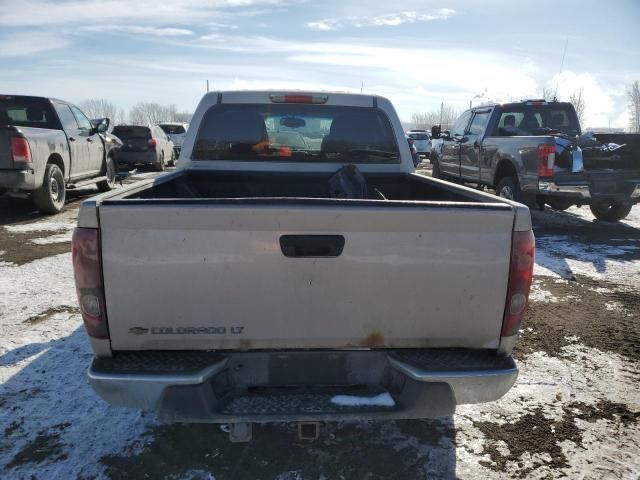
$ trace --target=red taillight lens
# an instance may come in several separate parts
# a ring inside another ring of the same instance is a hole
[[[100,339],[109,339],[108,331],[104,297],[104,292],[101,268],[101,249],[98,229],[84,228],[76,228],[73,235],[72,244],[72,256],[76,288],[82,316],[88,334],[92,337]]]
[[[157,144],[157,140],[155,138],[151,138],[150,140],[149,138],[148,145],[151,146],[155,147]]]
[[[541,177],[553,177],[553,169],[555,161],[555,154],[556,150],[555,145],[543,144],[538,146],[538,175]]]
[[[524,232],[514,232],[512,237],[511,260],[510,265],[508,289],[503,322],[502,332],[502,336],[510,336],[516,334],[519,328],[526,309],[530,289],[532,281],[535,256],[535,238],[532,230]]]
[[[11,137],[11,149],[13,161],[15,163],[31,163],[31,155],[29,145],[27,139],[22,137]]]

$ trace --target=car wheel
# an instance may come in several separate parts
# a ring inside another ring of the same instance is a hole
[[[175,152],[172,148],[171,153],[170,166],[174,167],[176,166],[175,153]]]
[[[633,204],[626,204],[611,202],[600,202],[590,205],[591,213],[599,220],[607,222],[617,222],[627,217],[631,210]]]
[[[156,165],[156,170],[159,171],[163,171],[165,170],[164,153],[165,152],[161,152],[160,155],[158,162],[158,165]]]
[[[518,182],[516,177],[510,176],[502,178],[498,184],[496,188],[496,193],[499,197],[519,202],[521,198],[521,196]]]
[[[41,212],[53,214],[60,212],[64,205],[66,197],[66,187],[63,174],[60,168],[54,164],[48,164],[46,167],[43,183],[41,187],[33,193],[33,200],[35,205]]]
[[[110,157],[107,160],[106,170],[105,174],[107,178],[106,180],[97,183],[97,186],[100,192],[104,192],[109,191],[116,187],[116,183],[117,167],[115,160]]]
[[[560,211],[564,211],[571,207],[574,203],[573,201],[565,199],[549,199],[545,202],[555,210]]]

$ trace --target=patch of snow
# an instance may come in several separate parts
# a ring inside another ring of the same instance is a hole
[[[155,423],[138,410],[112,408],[96,396],[86,381],[86,370],[93,356],[79,315],[66,313],[55,314],[36,324],[25,323],[26,319],[53,307],[77,304],[72,276],[71,254],[61,254],[18,266],[0,266],[0,390],[0,433],[12,426],[12,433],[6,437],[0,457],[0,468],[3,478],[104,478],[103,467],[99,460],[105,455],[120,453],[125,448],[142,448],[146,440],[144,431]],[[46,459],[38,463],[30,463],[6,469],[6,465],[42,433],[58,436],[58,443],[66,459]]]
[[[55,221],[45,221],[41,222],[35,222],[18,225],[8,225],[3,227],[11,233],[30,233],[42,231],[42,232],[49,231],[70,230],[75,229],[76,223]]]
[[[531,354],[523,361],[517,362],[520,372],[515,386],[499,401],[482,404],[459,406],[454,417],[456,427],[457,459],[456,472],[460,477],[497,479],[513,477],[516,471],[522,471],[514,464],[508,464],[506,472],[496,472],[478,467],[478,457],[487,441],[481,431],[473,425],[478,421],[490,421],[498,423],[509,423],[517,421],[521,416],[540,408],[545,416],[551,420],[560,420],[564,414],[563,406],[571,402],[581,402],[592,406],[603,400],[626,405],[632,411],[640,411],[640,397],[637,393],[637,380],[640,370],[638,364],[614,353],[605,352],[576,343],[564,347],[562,357],[551,357],[543,352]],[[616,438],[612,442],[612,422],[602,420],[597,422],[586,422],[580,423],[587,448],[569,441],[561,443],[561,447],[570,466],[560,471],[544,466],[536,469],[532,478],[556,478],[560,476],[571,478],[601,478],[601,473],[595,468],[598,464],[615,462],[616,466],[611,470],[612,476],[619,477],[612,472],[640,471],[640,458],[637,454],[638,425],[615,425]],[[528,458],[526,453],[521,460],[525,465],[543,459],[542,455],[534,455]]]
[[[533,302],[548,303],[556,303],[560,300],[556,297],[549,291],[542,288],[536,282],[532,286],[529,296],[529,300]]]
[[[395,405],[395,402],[389,393],[384,393],[370,397],[363,396],[341,395],[337,395],[331,398],[332,403],[343,406],[385,406],[390,407]]]
[[[72,231],[68,232],[50,236],[46,237],[31,239],[30,242],[36,244],[40,245],[44,245],[56,243],[69,242],[72,240]]]
[[[567,236],[541,236],[536,239],[537,244],[534,274],[566,279],[572,279],[576,274],[636,286],[640,283],[640,260],[633,258],[636,251],[640,250],[640,246],[630,245],[585,244]]]
[[[624,307],[620,302],[616,301],[609,301],[604,304],[605,308],[609,311],[617,311],[619,312],[624,311]]]

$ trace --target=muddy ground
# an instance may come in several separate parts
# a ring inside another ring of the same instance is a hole
[[[635,207],[628,221],[613,225],[595,221],[586,207],[565,212],[533,211],[534,228],[538,241],[537,266],[529,310],[514,354],[521,372],[516,386],[502,399],[491,404],[462,406],[452,418],[418,421],[342,423],[324,425],[319,439],[311,443],[298,440],[291,424],[256,426],[251,444],[232,444],[220,425],[159,424],[151,414],[106,406],[87,386],[83,374],[91,356],[75,302],[70,265],[70,236],[80,200],[95,192],[89,189],[76,193],[61,215],[46,218],[34,211],[29,202],[0,198],[0,478],[56,478],[281,479],[546,478],[640,478],[640,396],[638,392],[640,343],[640,207]]]

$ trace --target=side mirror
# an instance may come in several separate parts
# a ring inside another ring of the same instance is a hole
[[[451,138],[450,132],[449,130],[445,130],[441,133],[440,138],[441,138],[445,140],[450,140]]]
[[[110,119],[108,118],[103,118],[99,119],[96,119],[91,121],[92,125],[92,134],[95,133],[103,133],[107,132],[108,129],[110,124]]]

